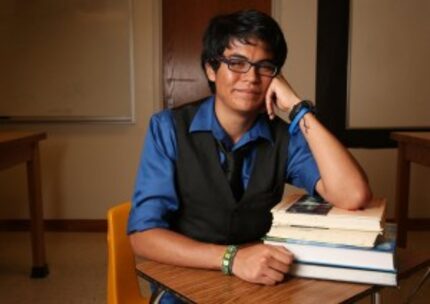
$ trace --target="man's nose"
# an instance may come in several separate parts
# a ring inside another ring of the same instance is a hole
[[[259,81],[260,77],[259,73],[258,72],[258,67],[256,66],[251,66],[249,70],[244,74],[246,79],[250,81]]]

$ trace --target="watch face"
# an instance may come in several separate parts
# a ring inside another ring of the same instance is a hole
[[[313,103],[311,101],[307,100],[304,100],[301,102],[303,107],[307,107],[309,109],[313,111],[314,107]]]

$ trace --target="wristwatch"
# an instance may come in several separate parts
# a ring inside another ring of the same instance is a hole
[[[303,100],[298,103],[294,105],[289,114],[289,120],[292,121],[293,121],[295,117],[303,108],[307,108],[309,112],[315,113],[315,107],[311,101],[307,100]]]

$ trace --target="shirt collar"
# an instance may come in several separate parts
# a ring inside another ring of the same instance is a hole
[[[219,123],[214,110],[214,96],[210,96],[201,104],[194,117],[189,128],[189,133],[198,132],[211,132],[216,139],[224,142],[227,146],[231,146],[231,140],[228,135],[223,129]],[[251,129],[247,131],[233,148],[234,149],[238,148],[252,141],[262,138],[274,143],[267,119],[264,114],[260,114]]]

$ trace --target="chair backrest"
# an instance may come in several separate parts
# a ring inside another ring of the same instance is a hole
[[[134,256],[126,231],[128,217],[131,206],[131,202],[125,202],[109,209],[107,214],[108,232],[108,265],[107,300],[108,304],[127,304],[148,303],[148,300],[141,296],[137,277],[135,271],[135,263]]]

